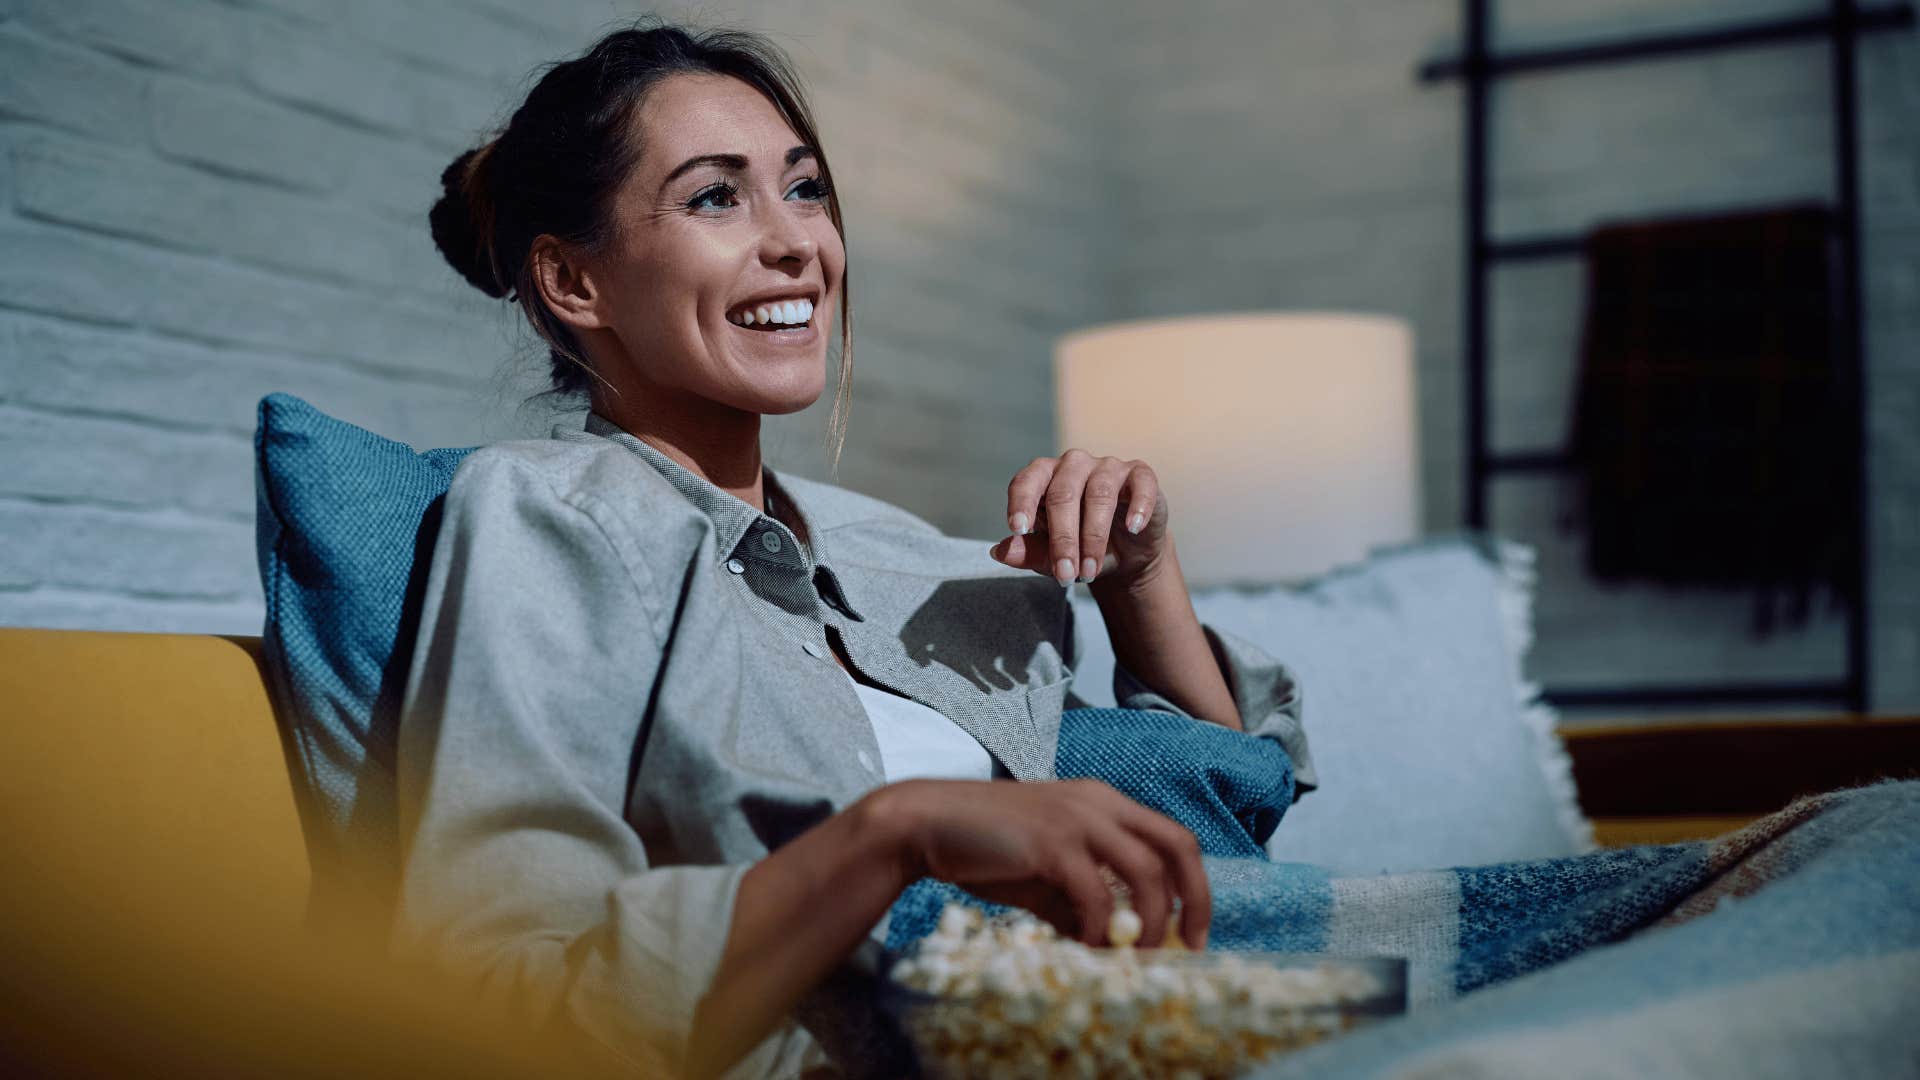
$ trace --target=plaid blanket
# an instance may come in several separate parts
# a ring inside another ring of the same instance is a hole
[[[1410,1015],[1273,1063],[1260,1076],[1639,1075],[1920,1075],[1920,1029],[1908,1015],[1920,995],[1920,782],[1891,782],[1814,796],[1719,840],[1606,850],[1570,858],[1364,877],[1336,877],[1313,865],[1270,862],[1225,839],[1222,821],[1268,821],[1244,801],[1283,797],[1284,784],[1258,785],[1218,762],[1143,784],[1132,765],[1127,793],[1180,819],[1219,804],[1200,836],[1213,893],[1210,947],[1408,957]],[[901,897],[891,915],[889,948],[900,948],[927,931],[949,898],[994,908],[945,883],[923,880]],[[1195,798],[1182,788],[1206,784],[1221,800]],[[1256,771],[1272,764],[1252,757],[1242,764]]]
[[[1562,860],[1363,878],[1326,878],[1305,867],[1238,863],[1213,867],[1227,918],[1215,922],[1214,941],[1408,956],[1412,967],[1410,1015],[1280,1061],[1256,1074],[1262,1077],[1626,1076],[1920,1076],[1920,1029],[1912,1021],[1920,995],[1920,781],[1884,783],[1814,796],[1716,841],[1618,849]]]

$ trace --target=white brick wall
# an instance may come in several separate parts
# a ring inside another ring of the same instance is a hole
[[[167,0],[0,0],[0,623],[257,632],[260,609],[249,543],[252,405],[277,389],[415,446],[460,445],[545,431],[546,415],[517,408],[545,364],[510,312],[461,283],[435,253],[424,223],[441,168],[521,96],[536,65],[577,51],[632,8],[605,0],[525,5],[503,0]],[[848,210],[856,334],[855,407],[839,481],[897,502],[962,535],[997,536],[1006,478],[1032,455],[1052,451],[1049,350],[1059,332],[1105,319],[1248,308],[1346,308],[1400,313],[1418,333],[1427,522],[1444,530],[1460,521],[1460,89],[1416,82],[1416,64],[1459,47],[1456,0],[1208,0],[1197,7],[1027,0],[800,3],[670,4],[662,15],[765,29],[792,51],[809,81]],[[1600,215],[1828,193],[1826,66],[1817,45],[1778,48],[1526,78],[1495,91],[1495,226],[1505,235],[1577,229]],[[1868,335],[1871,364],[1876,683],[1882,708],[1920,706],[1920,200],[1920,40],[1882,33],[1861,41]],[[1572,545],[1552,532],[1553,494],[1538,480],[1496,486],[1496,525],[1543,547],[1537,674],[1564,682],[1822,676],[1838,669],[1837,624],[1760,645],[1742,640],[1743,600],[1584,587]],[[1578,264],[1552,261],[1502,269],[1495,288],[1496,445],[1544,448],[1561,439],[1580,301]],[[1805,9],[1806,0],[1531,0],[1499,5],[1499,42],[1519,45]],[[769,420],[763,445],[774,464],[825,477],[826,399],[802,414]],[[55,431],[79,449],[56,459],[41,449]]]
[[[1342,308],[1391,312],[1411,320],[1418,338],[1426,523],[1443,530],[1462,522],[1461,85],[1417,83],[1419,61],[1459,52],[1459,4],[1450,0],[1371,0],[1350,4],[1217,0],[1194,7],[1141,6],[1121,25],[1134,50],[1116,65],[1111,138],[1123,146],[1118,228],[1132,244],[1114,267],[1112,291],[1120,311],[1152,315],[1245,308]],[[1502,237],[1578,231],[1604,215],[1729,206],[1832,193],[1827,66],[1820,45],[1787,45],[1503,80],[1493,93],[1493,230]],[[1863,37],[1859,56],[1873,517],[1872,630],[1876,706],[1887,710],[1920,708],[1920,366],[1920,37],[1910,32]],[[1582,580],[1577,536],[1553,530],[1554,485],[1533,477],[1495,481],[1493,525],[1542,549],[1534,675],[1559,684],[1826,678],[1844,669],[1840,619],[1762,643],[1746,640],[1747,598],[1640,588],[1596,589]],[[1582,267],[1574,260],[1508,265],[1493,278],[1494,444],[1501,449],[1554,449],[1563,439],[1582,299]],[[1798,0],[1514,0],[1496,5],[1495,47],[1540,44],[1794,12],[1819,6]]]
[[[512,312],[461,283],[434,249],[425,223],[442,168],[523,97],[536,66],[577,52],[635,9],[602,0],[527,6],[496,0],[348,0],[321,5],[240,0],[0,1],[0,592],[0,624],[254,633],[260,628],[259,588],[252,550],[251,434],[258,397],[282,389],[378,432],[425,448],[544,433],[551,416],[519,404],[540,387],[545,361]],[[1083,77],[1098,62],[1074,34],[1076,10],[1047,4],[823,3],[670,6],[667,17],[764,29],[792,51],[809,81],[848,208],[856,320],[856,398],[839,480],[916,510],[953,532],[997,536],[1007,477],[1031,456],[1052,450],[1049,357],[1053,336],[1106,314],[1096,248],[1106,213],[1084,190],[1098,148],[1089,120],[1103,105]],[[825,477],[828,398],[804,413],[769,421],[764,446],[774,464]]]

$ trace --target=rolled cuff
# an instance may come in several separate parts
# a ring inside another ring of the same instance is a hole
[[[581,959],[583,968],[572,984],[569,1007],[576,1023],[609,1047],[631,1055],[635,1047],[653,1048],[670,1058],[670,1067],[679,1071],[687,1060],[696,1009],[714,983],[730,932],[739,886],[751,864],[655,868],[615,885],[609,897],[609,922],[601,948],[588,949]]]
[[[1290,756],[1294,771],[1294,801],[1319,786],[1302,720],[1302,691],[1291,670],[1251,641],[1202,622],[1202,628],[1227,683],[1247,734],[1277,740]],[[1119,707],[1134,709],[1158,709],[1189,717],[1193,715],[1142,683],[1116,660],[1113,679],[1114,698]]]

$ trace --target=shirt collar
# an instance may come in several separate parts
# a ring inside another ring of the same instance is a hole
[[[728,556],[799,571],[818,582],[827,598],[855,621],[864,621],[847,600],[839,578],[828,564],[826,540],[815,518],[809,516],[772,469],[763,463],[763,486],[805,523],[809,538],[807,549],[803,549],[794,533],[781,521],[766,514],[690,470],[665,453],[591,409],[584,419],[584,431],[618,442],[650,464],[714,524],[717,549]]]

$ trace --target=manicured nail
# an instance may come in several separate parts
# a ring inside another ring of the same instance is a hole
[[[1074,576],[1072,561],[1067,558],[1061,558],[1056,565],[1056,579],[1063,587],[1071,584]]]
[[[1136,512],[1130,520],[1128,524],[1128,529],[1130,533],[1137,534],[1144,525],[1144,514]]]
[[[1082,580],[1087,581],[1093,580],[1097,573],[1098,565],[1092,557],[1083,558],[1082,567]]]
[[[1024,512],[1014,513],[1011,519],[1011,527],[1013,532],[1017,535],[1025,535],[1029,532],[1028,525],[1028,520]]]

